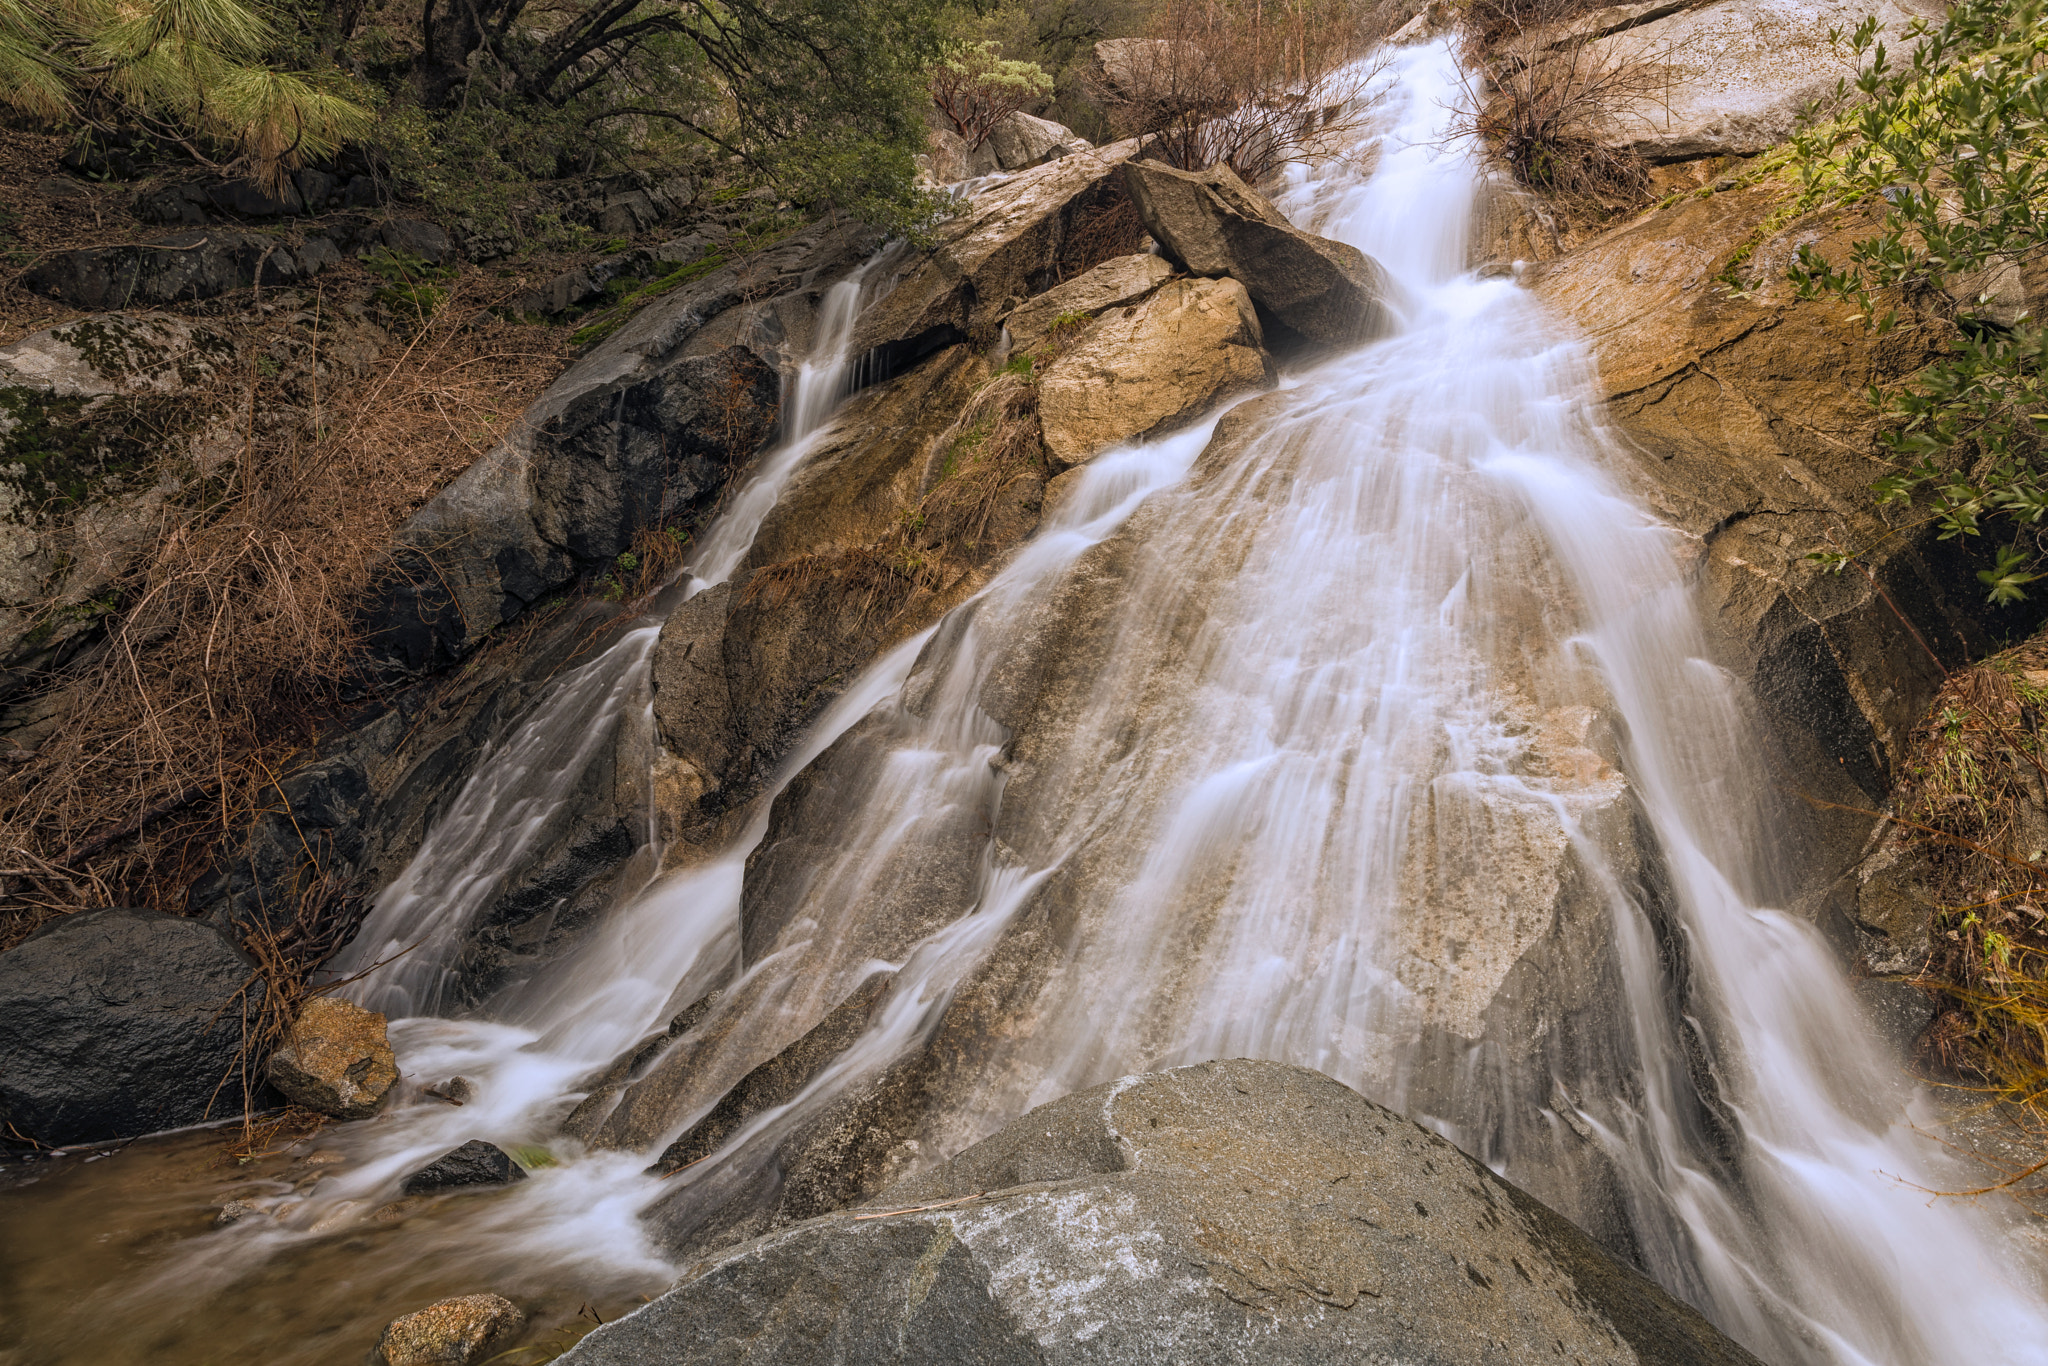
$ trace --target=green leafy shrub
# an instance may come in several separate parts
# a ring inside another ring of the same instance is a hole
[[[1880,334],[1897,325],[1901,302],[1951,324],[1947,353],[1902,384],[1870,396],[1889,421],[1881,436],[1897,470],[1875,486],[1881,504],[1922,506],[1943,539],[1979,536],[1993,519],[2011,540],[1981,577],[1992,602],[2019,601],[2041,554],[2048,495],[2042,464],[2042,433],[2048,422],[2048,336],[2037,319],[1999,306],[1998,295],[2017,282],[2021,264],[2048,246],[2048,35],[2041,0],[1963,0],[1938,27],[1919,20],[1908,33],[1920,43],[1907,64],[1895,67],[1872,19],[1846,38],[1862,67],[1852,89],[1861,101],[1828,119],[1811,118],[1786,159],[1801,179],[1797,211],[1862,202],[1879,206],[1878,232],[1853,244],[1848,261],[1832,262],[1803,245],[1789,273],[1803,295],[1842,298]],[[1850,105],[1852,88],[1845,82],[1836,91],[1836,105]],[[1828,551],[1815,557],[1839,566],[1851,557]]]

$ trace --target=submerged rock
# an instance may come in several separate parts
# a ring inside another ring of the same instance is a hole
[[[1111,312],[1093,323],[1047,371],[1040,385],[1040,410],[1045,446],[1061,462],[1077,464],[1120,442],[1182,426],[1198,418],[1226,396],[1270,384],[1273,373],[1251,297],[1237,280],[1179,280],[1169,282],[1143,302]]]
[[[525,1329],[526,1315],[509,1301],[495,1294],[485,1293],[447,1299],[392,1321],[385,1329],[377,1348],[377,1360],[387,1366],[475,1366],[502,1350]]]
[[[1311,341],[1333,345],[1353,344],[1382,330],[1382,303],[1389,286],[1380,267],[1356,248],[1298,230],[1223,164],[1195,174],[1150,161],[1131,161],[1125,167],[1125,180],[1145,227],[1168,255],[1196,275],[1232,277],[1242,283],[1255,301],[1287,327]]]
[[[381,1107],[398,1075],[383,1016],[346,1000],[321,995],[308,1001],[267,1065],[270,1082],[296,1103],[343,1120],[367,1119]]]
[[[23,1135],[53,1145],[127,1137],[233,1114],[243,1105],[239,1063],[246,1025],[252,1025],[264,990],[251,962],[219,930],[201,922],[139,910],[114,909],[73,913],[0,957],[0,1119]]]
[[[1044,1106],[926,1175],[894,1187],[864,1209],[804,1222],[697,1262],[669,1294],[590,1335],[560,1360],[580,1366],[630,1366],[698,1359],[776,1362],[1257,1362],[1392,1361],[1454,1364],[1550,1360],[1654,1366],[1757,1366],[1755,1358],[1644,1277],[1611,1258],[1566,1221],[1443,1140],[1314,1071],[1270,1062],[1230,1061],[1123,1079]]]
[[[509,1154],[487,1141],[473,1139],[448,1152],[404,1179],[400,1189],[405,1196],[422,1195],[458,1188],[507,1185],[527,1179],[527,1174]]]

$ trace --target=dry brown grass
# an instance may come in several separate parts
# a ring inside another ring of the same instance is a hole
[[[2048,1128],[2048,860],[2048,779],[2040,731],[2048,699],[2048,644],[2037,641],[1951,676],[1914,736],[1912,761],[1895,805],[1917,850],[1934,905],[1930,957],[1918,980],[1947,1003],[1921,1043],[1923,1059],[1940,1072],[1977,1086],[1989,1097],[2011,1102]]]
[[[1580,18],[1598,5],[1590,0],[1474,0],[1466,15],[1465,48],[1468,66],[1481,74],[1470,89],[1460,135],[1479,138],[1527,186],[1572,205],[1608,213],[1643,203],[1650,190],[1649,167],[1638,155],[1606,145],[1614,130],[1668,93],[1668,54],[1602,43]]]
[[[1368,8],[1345,0],[1268,0],[1261,4],[1231,4],[1210,0],[1166,0],[1154,8],[1149,43],[1131,49],[1128,64],[1105,75],[1095,93],[1118,136],[1154,135],[1155,155],[1177,167],[1193,171],[1224,163],[1253,185],[1286,162],[1332,155],[1368,115],[1366,93],[1378,70],[1361,59],[1386,31],[1392,8]]]
[[[105,621],[104,638],[41,686],[69,701],[58,724],[0,786],[1,947],[53,914],[107,902],[176,908],[222,836],[246,826],[260,810],[262,795],[315,740],[329,705],[357,656],[352,612],[397,527],[450,478],[498,440],[565,361],[559,334],[492,321],[483,310],[497,292],[474,272],[450,284],[446,304],[403,342],[391,344],[362,377],[343,383],[318,379],[312,362],[347,329],[327,325],[325,303],[332,281],[309,303],[317,321],[256,338],[257,354],[286,349],[304,357],[267,378],[255,363],[213,400],[227,455],[162,512],[152,543],[116,584],[119,606]]]

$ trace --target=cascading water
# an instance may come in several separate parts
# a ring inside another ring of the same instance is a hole
[[[1129,1071],[1246,1054],[1311,1065],[1426,1121],[1607,1238],[1778,1366],[2048,1360],[2034,1275],[1981,1213],[1910,1188],[1944,1185],[1941,1167],[1904,1127],[1913,1100],[1871,1049],[1836,965],[1810,926],[1778,912],[1769,815],[1740,690],[1708,660],[1686,576],[1697,549],[1649,517],[1613,482],[1586,353],[1511,282],[1463,275],[1476,168],[1444,135],[1462,90],[1447,46],[1396,53],[1369,177],[1347,162],[1293,172],[1278,202],[1298,222],[1372,253],[1398,282],[1398,334],[1300,375],[1220,422],[1097,457],[1033,539],[976,599],[867,669],[788,758],[733,846],[623,905],[577,952],[494,1004],[495,1021],[398,1018],[392,1034],[408,1074],[478,1081],[470,1107],[412,1106],[336,1134],[354,1164],[179,1266],[178,1286],[226,1282],[387,1200],[396,1177],[465,1138],[552,1143],[561,1162],[422,1238],[415,1255],[657,1284],[665,1264],[639,1216],[657,1206],[670,1234],[738,1189],[795,1126],[933,1038],[951,1002],[1020,943],[1037,957],[1011,979],[1011,1009],[926,1119],[925,1160],[956,1150],[1040,1102]],[[479,772],[378,906],[355,951],[361,965],[420,944],[358,985],[361,999],[417,1010],[433,999],[452,945],[596,733],[644,717],[649,623],[555,687]],[[860,1038],[789,1101],[752,1116],[708,1158],[664,1181],[645,1176],[646,1157],[879,973],[889,984]],[[860,277],[830,300],[819,361],[793,388],[788,439],[703,545],[697,585],[730,575],[840,387]],[[593,1070],[716,986],[715,1003],[625,1093],[585,1149],[556,1137]],[[759,856],[773,796],[810,764],[833,765],[837,805]]]
[[[1452,55],[1440,45],[1400,56],[1375,173],[1299,172],[1280,202],[1299,222],[1368,250],[1401,284],[1401,334],[1299,378],[1112,536],[1123,454],[1091,466],[1080,495],[982,597],[940,629],[901,693],[869,719],[865,760],[839,759],[844,804],[790,893],[749,892],[749,969],[721,1000],[717,1046],[676,1050],[672,1133],[879,970],[898,980],[866,1036],[792,1102],[757,1116],[664,1198],[671,1209],[720,1199],[798,1120],[927,1038],[946,1003],[1034,901],[1071,919],[1034,1000],[1000,1031],[927,1130],[950,1152],[1036,1104],[1122,1073],[1221,1056],[1258,1055],[1312,1065],[1427,1120],[1617,1242],[1770,1361],[1864,1363],[2048,1359],[2032,1274],[1999,1253],[2003,1232],[1969,1208],[1927,1201],[1944,1168],[1906,1127],[1912,1100],[1873,1050],[1837,967],[1812,927],[1776,911],[1766,783],[1736,685],[1709,660],[1685,575],[1695,552],[1621,493],[1607,474],[1588,356],[1509,281],[1462,277],[1476,172],[1444,135],[1460,90]],[[1594,946],[1575,986],[1546,985],[1518,963],[1546,943]],[[1114,597],[1103,624],[1049,647],[1044,620]],[[1013,677],[1052,647],[1075,680],[1028,697]],[[1190,440],[1149,453],[1172,467],[1196,455]]]
[[[449,809],[431,828],[411,862],[380,892],[356,939],[331,965],[335,976],[364,976],[348,993],[362,1004],[396,1018],[436,1016],[454,1004],[447,995],[464,937],[478,914],[502,888],[505,876],[564,814],[576,781],[602,749],[616,743],[618,727],[632,725],[645,746],[654,744],[647,670],[665,612],[705,588],[727,580],[745,556],[766,516],[850,387],[852,334],[878,254],[828,290],[819,305],[812,349],[789,379],[782,409],[782,436],[700,542],[679,591],[657,595],[655,612],[622,630],[614,645],[554,683],[506,738],[486,751]],[[646,869],[632,886],[643,887],[659,860],[651,848],[635,861]],[[650,817],[644,836],[651,847],[655,825]]]

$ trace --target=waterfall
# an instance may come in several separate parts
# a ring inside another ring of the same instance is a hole
[[[1911,1127],[1916,1098],[1873,1048],[1835,962],[1813,927],[1782,912],[1768,784],[1740,687],[1712,662],[1689,578],[1698,550],[1623,491],[1586,349],[1512,282],[1464,273],[1478,168],[1447,132],[1463,89],[1447,43],[1395,53],[1369,157],[1293,169],[1277,202],[1295,221],[1371,253],[1398,282],[1396,334],[1307,370],[1196,429],[1098,456],[1039,531],[976,598],[868,668],[785,762],[730,849],[652,886],[488,1022],[406,1018],[392,1027],[408,1071],[484,1078],[477,1108],[396,1111],[358,1141],[364,1159],[279,1223],[307,1229],[463,1137],[541,1141],[600,1064],[717,986],[716,1004],[644,1077],[665,1087],[656,1118],[615,1110],[608,1137],[493,1201],[488,1233],[536,1259],[631,1270],[660,1264],[636,1214],[655,1205],[678,1219],[727,1195],[797,1124],[936,1037],[954,1001],[1006,963],[1012,1008],[926,1118],[924,1160],[945,1156],[1042,1102],[1127,1072],[1248,1055],[1310,1065],[1429,1124],[1606,1238],[1770,1362],[1836,1366],[2048,1361],[2034,1273],[1983,1211],[1927,1197],[1946,1169]],[[564,770],[577,716],[636,716],[652,624],[600,658],[615,685],[568,675],[474,780],[376,910],[364,962],[469,914],[524,818],[494,764]],[[647,1154],[879,975],[889,983],[863,1035],[789,1102],[752,1117],[709,1158],[663,1182],[643,1175]],[[698,574],[729,574],[801,451],[793,434],[704,545]],[[769,848],[770,799],[811,765],[830,765],[837,805]],[[360,989],[429,993],[418,965]]]
[[[347,990],[352,999],[395,1018],[438,1015],[448,1008],[463,938],[531,848],[566,816],[576,781],[628,725],[649,753],[655,741],[647,673],[665,611],[731,576],[750,548],[759,528],[850,387],[852,336],[879,253],[827,290],[820,302],[810,351],[789,377],[782,405],[781,436],[697,545],[680,592],[657,595],[656,613],[626,627],[604,653],[555,680],[504,738],[487,748],[446,812],[432,825],[411,861],[378,893],[355,941],[330,965],[334,976],[366,975]],[[656,829],[650,812],[643,839],[652,846]],[[635,860],[651,869],[659,854]]]

